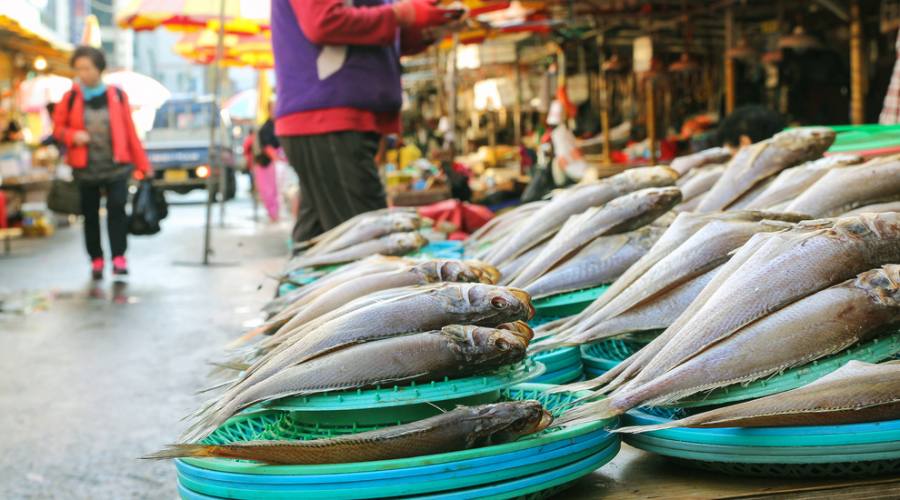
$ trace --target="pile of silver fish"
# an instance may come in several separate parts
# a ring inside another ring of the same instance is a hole
[[[324,308],[294,323],[290,319],[274,334],[251,346],[252,351],[238,378],[229,383],[222,394],[194,415],[194,422],[183,438],[189,441],[203,438],[231,417],[250,406],[286,397],[371,387],[386,383],[394,384],[464,377],[522,361],[533,333],[524,322],[535,315],[530,297],[521,290],[476,282],[480,274],[461,262],[436,262],[429,277],[440,276],[438,271],[452,269],[452,277],[472,279],[474,283],[443,282],[392,288],[369,293],[331,309]],[[296,311],[295,318],[316,304],[315,300]],[[423,269],[414,265],[410,273],[421,276]],[[339,290],[335,286],[318,300],[326,300],[329,293]]]
[[[558,391],[593,390],[592,401],[566,414],[563,423],[608,418],[640,406],[671,405],[722,387],[761,379],[842,351],[900,328],[900,154],[865,161],[856,155],[823,155],[836,136],[830,129],[810,128],[785,131],[768,140],[742,149],[730,159],[721,149],[710,150],[675,161],[682,201],[669,213],[639,230],[655,232],[654,241],[631,265],[623,266],[607,290],[581,313],[538,327],[529,353],[617,338],[652,339],[649,344],[609,372],[596,379],[560,387]],[[567,221],[542,250],[526,250],[523,267],[495,261],[502,274],[509,268],[517,275],[509,282],[544,297],[542,288],[534,288],[533,273],[557,264],[552,258],[579,248],[565,248],[565,241],[581,242],[580,235],[591,234],[597,215],[612,202],[607,201]],[[900,385],[887,400],[882,392],[847,394],[851,405],[865,406],[865,401],[894,401],[881,409],[896,418]],[[796,397],[793,391],[734,406],[738,413],[758,402],[765,405]],[[670,425],[699,425],[705,416]],[[584,258],[585,265],[602,263],[603,258]],[[616,234],[623,242],[635,233]],[[602,246],[607,235],[590,243]],[[826,408],[811,405],[811,413]],[[871,370],[890,370],[883,364]]]
[[[402,255],[415,251],[427,244],[428,240],[417,231],[422,226],[422,219],[414,210],[402,209],[385,209],[360,214],[312,240],[296,243],[295,249],[301,252],[290,260],[283,273],[285,277],[298,270],[323,266],[341,264],[359,260],[374,255]]]

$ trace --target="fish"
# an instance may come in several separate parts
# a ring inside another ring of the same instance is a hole
[[[505,443],[544,430],[552,424],[552,415],[537,401],[514,401],[467,407],[462,407],[428,418],[410,423],[376,430],[324,439],[297,441],[247,441],[222,445],[192,444],[176,444],[143,459],[168,459],[182,457],[213,457],[252,460],[269,464],[302,465],[368,462],[439,454]]]
[[[380,384],[400,384],[408,382],[437,380],[447,377],[460,378],[521,361],[524,357],[528,343],[519,331],[515,332],[475,326],[450,325],[436,331],[398,336],[351,346],[281,370],[258,383],[224,397],[206,410],[190,430],[197,437],[205,436],[242,410],[256,404],[294,396],[305,396],[327,392],[373,387]]]
[[[680,189],[673,187],[649,188],[633,192],[617,198],[600,207],[593,207],[582,214],[571,219],[563,227],[525,269],[511,282],[511,286],[522,287],[532,282],[594,240],[603,235],[624,233],[642,227],[670,209],[680,201],[681,197]]]
[[[376,254],[387,255],[403,255],[419,249],[428,243],[427,239],[419,233],[415,232],[395,233],[373,240],[368,241],[333,252],[310,256],[296,256],[289,262],[286,273],[305,268],[338,264],[354,261]]]
[[[291,330],[364,295],[386,289],[443,282],[458,282],[494,284],[499,278],[499,271],[487,264],[474,261],[467,262],[456,260],[430,260],[413,264],[399,270],[374,273],[351,280],[326,290],[308,301],[293,314],[280,316],[257,329],[259,333],[273,333],[281,328]]]
[[[800,388],[712,410],[663,424],[623,427],[613,432],[626,433],[639,433],[678,427],[707,428],[736,427],[763,427],[837,425],[885,421],[900,419],[900,361],[875,364],[852,360],[840,368]]]
[[[497,265],[514,258],[553,235],[571,215],[579,214],[591,207],[601,206],[613,199],[633,191],[653,187],[664,187],[673,185],[678,176],[674,171],[666,167],[642,167],[630,169],[609,178],[567,189],[564,193],[553,197],[550,202],[542,206],[528,218],[529,223],[503,241],[496,244],[496,249],[483,258],[489,263]]]
[[[863,206],[842,214],[839,216],[844,217],[858,215],[866,213],[900,212],[900,201],[895,201],[893,202],[879,203]]]
[[[724,163],[731,159],[732,155],[731,151],[726,148],[720,147],[715,147],[692,154],[676,158],[672,162],[670,167],[677,172],[679,176],[684,176],[694,169],[710,164]]]
[[[900,323],[900,265],[892,264],[862,273],[856,277],[808,296],[752,323],[720,342],[713,345],[662,375],[636,388],[618,393],[601,402],[597,414],[608,417],[642,405],[664,405],[701,392],[729,385],[751,381],[831,355],[883,332],[886,327]]]
[[[578,326],[573,328],[570,334],[575,335],[588,329],[601,321],[613,318],[671,289],[718,266],[729,259],[731,252],[743,245],[756,233],[783,230],[785,226],[779,222],[744,220],[734,217],[723,220],[712,220],[656,264],[639,278],[629,287],[599,310],[583,319]]]
[[[721,177],[705,196],[696,210],[700,212],[707,212],[724,209],[734,202],[758,183],[778,173],[786,168],[821,157],[834,141],[836,135],[833,130],[823,127],[808,127],[783,131],[768,139],[741,149],[730,161]]]
[[[668,327],[679,315],[683,313],[704,287],[712,280],[719,268],[716,267],[661,294],[653,300],[648,301],[612,318],[604,320],[577,334],[561,335],[542,343],[532,345],[529,352],[534,353],[566,346],[577,346],[637,332],[644,332],[662,330]]]
[[[501,213],[497,215],[480,228],[471,234],[464,243],[466,250],[477,250],[477,246],[492,242],[506,234],[510,231],[514,230],[517,225],[527,218],[537,210],[548,203],[548,201],[541,200],[524,204],[507,211]]]
[[[808,214],[817,218],[836,216],[862,206],[884,202],[900,201],[900,154],[889,157],[877,158],[861,165],[831,170],[791,202],[786,209],[788,211]]]
[[[499,266],[499,271],[502,277],[500,283],[504,285],[509,285],[522,270],[538,255],[542,252],[547,242],[541,244],[532,248],[514,259],[510,260]]]
[[[720,283],[712,294],[694,311],[691,317],[685,320],[671,339],[628,384],[638,386],[662,374],[717,342],[724,340],[743,327],[818,291],[853,277],[861,272],[893,262],[900,262],[900,214],[870,214],[838,219],[802,222],[766,241]]]
[[[784,170],[757,196],[743,208],[750,209],[773,209],[781,204],[791,201],[825,175],[832,169],[861,164],[863,160],[859,155],[843,154],[837,154],[808,162],[804,164]]]
[[[528,293],[535,299],[610,283],[617,278],[639,259],[646,254],[663,232],[663,228],[648,225],[637,230],[626,233],[598,238],[578,252],[574,257],[546,273],[523,288]]]
[[[363,219],[341,235],[332,240],[312,247],[302,254],[306,257],[334,252],[372,240],[386,236],[393,233],[414,232],[421,226],[421,218],[415,213],[400,212],[373,216]]]
[[[533,318],[535,311],[529,296],[522,290],[490,285],[454,283],[441,284],[388,290],[394,297],[373,303],[354,311],[347,309],[323,322],[315,323],[295,337],[287,336],[280,345],[258,360],[228,392],[238,392],[267,378],[283,369],[348,346],[414,332],[434,329],[449,324],[467,324],[490,326]]]
[[[319,244],[324,244],[332,241],[345,233],[358,224],[373,217],[395,213],[403,213],[416,214],[417,210],[412,207],[391,207],[393,208],[380,209],[359,214],[353,217],[333,228],[319,235],[308,240],[294,242],[294,251],[302,251]]]
[[[701,197],[710,190],[722,175],[725,169],[725,165],[716,165],[693,171],[691,172],[697,172],[678,187],[682,190],[682,202],[676,209],[686,211],[690,211],[692,206],[699,204]],[[687,204],[695,200],[697,201],[692,205]]]

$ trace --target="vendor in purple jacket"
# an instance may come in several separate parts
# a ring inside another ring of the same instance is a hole
[[[332,228],[360,213],[386,207],[385,195],[375,163],[380,136],[400,132],[401,86],[400,56],[421,51],[428,45],[422,31],[448,23],[460,17],[462,11],[439,8],[435,0],[273,0],[271,24],[278,97],[276,107],[276,132],[290,163],[297,172],[301,187],[301,203],[293,237],[297,241],[306,240]]]

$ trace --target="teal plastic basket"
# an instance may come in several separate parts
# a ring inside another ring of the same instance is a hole
[[[477,376],[455,379],[446,378],[441,381],[390,386],[320,394],[309,396],[284,398],[262,405],[267,409],[312,412],[329,412],[355,410],[363,410],[370,412],[379,408],[391,408],[412,406],[443,401],[453,401],[471,397],[493,393],[499,395],[501,390],[539,376],[545,369],[542,364],[529,360]]]
[[[551,489],[557,489],[592,471],[612,459],[619,447],[618,438],[605,430],[616,424],[615,420],[606,420],[563,429],[553,428],[511,443],[463,451],[403,459],[360,463],[302,466],[276,466],[229,459],[176,459],[180,489],[183,498],[237,498],[241,499],[280,498],[327,498],[331,500],[350,498],[381,498],[398,496],[424,498],[509,498],[529,496]],[[230,422],[207,438],[209,444],[260,439],[313,439],[351,432],[345,427],[329,428],[323,425],[313,429],[302,426],[292,426],[287,412],[246,415],[241,422]],[[552,413],[559,413],[579,397],[575,393],[546,394],[547,385],[525,384],[502,390],[502,400],[538,399]],[[361,426],[355,432],[370,430]]]
[[[692,466],[733,474],[787,477],[821,477],[825,471],[835,476],[848,477],[859,477],[900,471],[900,420],[892,421],[828,426],[700,429],[677,428],[623,436],[624,440],[633,446],[668,457],[678,459]],[[670,418],[653,414],[642,409],[629,412],[623,420],[629,425],[651,425],[667,422]]]
[[[535,300],[534,305],[536,312],[535,317],[533,321],[540,322],[545,318],[551,317],[555,319],[580,313],[599,297],[608,289],[609,285],[602,285],[597,287],[561,294],[545,298]]]
[[[610,370],[646,345],[646,343],[634,340],[624,339],[610,339],[604,341],[581,346],[581,357],[586,369],[597,372],[604,372]]]

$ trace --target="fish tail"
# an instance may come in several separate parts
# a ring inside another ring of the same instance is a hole
[[[188,443],[184,444],[172,444],[161,450],[139,458],[141,459],[156,460],[180,458],[183,457],[194,457],[199,458],[216,456],[215,451],[216,446],[193,443]]]
[[[563,340],[555,340],[551,341],[531,344],[528,349],[528,354],[531,355],[571,345],[574,345]]]
[[[554,424],[564,427],[571,427],[586,423],[589,423],[607,419],[624,413],[612,405],[609,399],[603,399],[595,402],[590,402],[566,411],[555,420]]]
[[[252,365],[241,358],[235,358],[231,359],[222,361],[211,361],[207,363],[214,367],[225,370],[229,371],[233,371],[242,372],[247,370]]]
[[[270,321],[248,331],[232,341],[226,344],[226,349],[232,349],[240,347],[246,344],[253,339],[261,335],[268,335],[273,333],[284,323]]]

